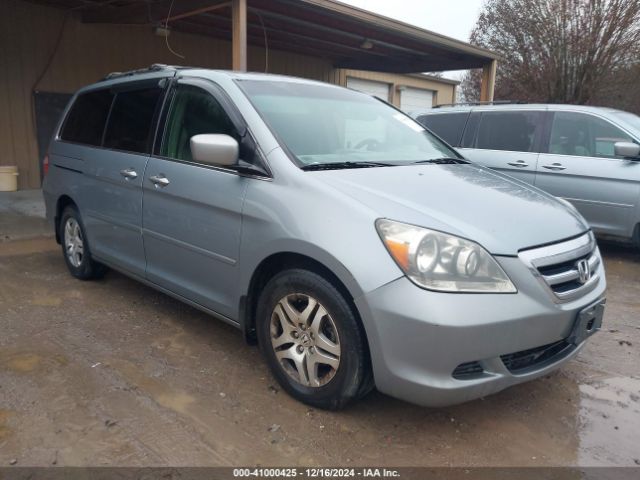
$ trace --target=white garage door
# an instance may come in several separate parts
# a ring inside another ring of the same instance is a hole
[[[419,89],[417,88],[407,87],[400,92],[400,107],[404,112],[409,113],[432,108],[433,104],[433,92],[429,90]]]
[[[347,87],[381,98],[383,100],[388,101],[389,95],[389,84],[386,83],[367,80],[357,78],[347,77]]]

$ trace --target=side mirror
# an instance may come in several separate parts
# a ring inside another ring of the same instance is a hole
[[[632,142],[616,142],[614,145],[614,155],[629,158],[636,158],[640,156],[640,145]]]
[[[193,160],[200,163],[211,165],[232,166],[238,162],[239,154],[239,144],[233,137],[223,134],[201,134],[191,137],[190,142],[191,151]]]

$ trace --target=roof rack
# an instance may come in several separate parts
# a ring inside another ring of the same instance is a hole
[[[174,66],[162,64],[153,64],[146,68],[138,69],[129,71],[121,72],[112,72],[107,75],[99,81],[113,80],[113,79],[131,76],[139,74],[156,72],[160,71],[171,70],[176,70],[183,67]]]
[[[517,104],[526,104],[529,102],[518,100],[501,100],[497,101],[487,101],[465,102],[461,102],[437,105],[432,108],[463,106],[473,106],[494,105]]]

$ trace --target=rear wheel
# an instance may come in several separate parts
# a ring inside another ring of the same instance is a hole
[[[75,277],[84,280],[99,278],[103,276],[106,271],[106,267],[92,259],[89,245],[86,238],[85,231],[79,212],[75,206],[67,206],[63,212],[60,222],[60,237],[62,246],[62,250],[65,261],[70,273]]]
[[[364,335],[351,307],[344,297],[333,285],[320,275],[306,270],[294,269],[277,274],[265,287],[259,300],[257,311],[257,329],[259,344],[275,377],[285,390],[300,401],[316,407],[327,409],[340,409],[356,398],[367,392],[371,387],[371,375]]]

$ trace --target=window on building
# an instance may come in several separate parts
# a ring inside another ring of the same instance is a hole
[[[161,155],[166,157],[189,161],[193,160],[190,145],[190,140],[192,136],[200,134],[226,134],[238,139],[233,123],[217,100],[209,93],[199,88],[188,85],[180,85],[173,100],[161,151]]]
[[[578,156],[603,157],[615,157],[614,146],[616,142],[632,142],[632,138],[617,127],[606,121],[591,115],[571,112],[555,112],[551,132],[549,152],[553,154],[558,154]]]
[[[514,111],[504,112],[483,112],[480,121],[475,147],[479,149],[487,149],[526,152],[533,152],[535,145],[536,135],[540,128],[542,117],[541,112]]]
[[[150,146],[153,130],[152,126],[156,107],[162,93],[161,88],[149,88],[137,90],[127,91],[117,93],[109,119],[105,135],[104,146],[108,148],[146,154],[150,151]]]
[[[109,90],[101,90],[86,93],[79,95],[70,110],[64,123],[60,136],[61,140],[89,145],[100,146],[106,122],[114,95]]]
[[[444,113],[440,114],[425,115],[418,117],[418,121],[443,139],[452,146],[459,146],[469,113]]]

